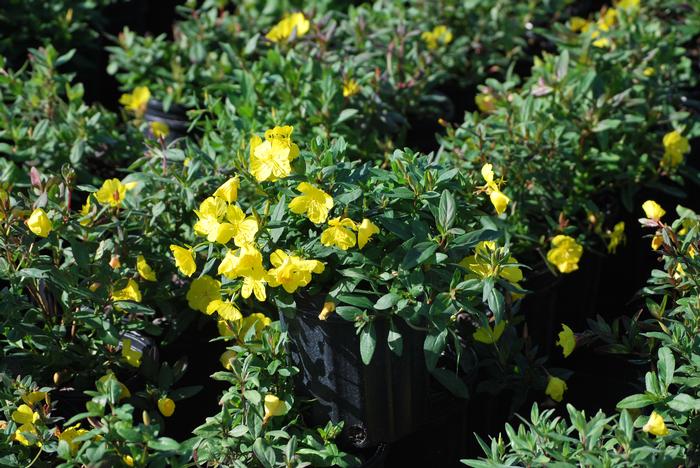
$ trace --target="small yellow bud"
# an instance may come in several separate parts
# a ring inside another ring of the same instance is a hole
[[[172,399],[165,397],[167,398],[160,398],[157,403],[158,408],[162,415],[166,417],[170,417],[174,413],[175,409],[175,403]]]
[[[119,255],[115,255],[117,254],[113,255],[112,255],[110,259],[109,265],[112,269],[116,269],[120,267],[121,266],[120,259]]]
[[[331,301],[329,301],[324,303],[322,310],[318,316],[319,320],[325,321],[335,310],[335,303]]]

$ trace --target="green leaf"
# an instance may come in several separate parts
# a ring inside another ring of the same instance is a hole
[[[391,308],[400,300],[400,296],[396,294],[392,293],[388,293],[383,296],[377,300],[377,301],[374,305],[374,309],[379,310],[386,310]]]
[[[46,278],[49,271],[49,269],[29,268],[24,268],[18,271],[18,275],[23,277],[41,279]]]
[[[351,118],[359,112],[357,109],[349,108],[348,109],[344,109],[339,115],[335,123],[339,124]]]
[[[411,269],[421,264],[433,256],[439,246],[433,242],[422,242],[410,249],[406,254],[402,262],[401,267],[405,269]]]
[[[363,311],[357,307],[349,306],[338,306],[335,311],[337,315],[338,315],[345,320],[353,322],[358,316],[362,315]]]
[[[362,309],[372,309],[375,305],[365,296],[354,295],[346,294],[339,294],[336,299],[341,302],[352,305],[358,307]]]
[[[444,190],[441,195],[438,210],[438,218],[437,220],[439,229],[444,233],[452,227],[456,216],[456,207],[454,197],[448,190]]]
[[[502,321],[504,317],[505,307],[505,303],[503,294],[499,290],[494,287],[491,291],[488,297],[488,305],[494,315],[496,322],[497,323]]]
[[[469,396],[468,388],[463,380],[458,377],[454,372],[447,369],[439,368],[435,368],[430,373],[445,387],[456,396],[467,399]]]
[[[626,408],[624,409],[642,408],[654,404],[655,401],[649,396],[645,394],[635,394],[627,397],[622,400],[617,404],[617,408],[621,409]]]
[[[700,400],[696,399],[689,395],[684,393],[681,393],[676,396],[672,400],[668,402],[668,406],[673,409],[680,412],[684,412],[695,411],[700,410]]]
[[[400,357],[402,355],[403,347],[403,338],[401,334],[395,326],[395,323],[392,319],[390,323],[390,328],[388,334],[388,345],[393,353]]]
[[[601,121],[593,128],[593,132],[597,133],[616,128],[620,125],[621,121],[616,119],[607,119],[602,121]]]
[[[426,364],[427,368],[432,372],[436,367],[437,363],[445,348],[446,340],[448,330],[444,329],[438,334],[428,334],[425,339],[424,344],[424,349]]]
[[[141,313],[151,315],[155,313],[151,307],[139,303],[128,301],[118,301],[114,303],[115,308],[126,312],[135,313]]]
[[[266,446],[263,440],[259,436],[253,443],[253,452],[260,463],[262,465],[266,468],[272,468],[277,463],[277,459],[275,457],[275,452],[272,447]]]
[[[362,360],[365,365],[367,365],[371,362],[376,346],[376,331],[373,323],[370,322],[362,328],[360,334],[360,351]]]
[[[658,352],[658,373],[665,390],[668,388],[672,382],[675,369],[675,360],[670,349],[666,347],[661,347]]]
[[[155,440],[150,440],[147,445],[151,448],[156,450],[165,451],[176,451],[180,449],[180,444],[175,440],[171,438],[166,437],[162,437]]]

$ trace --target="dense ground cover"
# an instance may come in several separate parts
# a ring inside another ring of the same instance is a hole
[[[155,2],[61,0],[53,3],[11,1],[0,10],[0,23],[9,33],[0,40],[0,395],[0,462],[12,466],[394,466],[405,464],[491,466],[515,465],[692,466],[698,463],[700,276],[698,197],[700,6],[680,0],[598,2],[422,1],[186,1],[167,9]]]

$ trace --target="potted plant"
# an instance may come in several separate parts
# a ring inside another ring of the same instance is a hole
[[[247,155],[239,154],[228,171],[230,178],[200,204],[193,229],[200,241],[193,246],[171,245],[178,268],[187,276],[199,275],[189,286],[187,297],[192,308],[234,323],[247,311],[265,310],[269,316],[279,314],[290,336],[291,361],[300,368],[297,391],[316,399],[307,415],[314,423],[328,419],[346,422],[341,438],[348,445],[362,447],[396,439],[423,423],[429,373],[456,394],[468,395],[467,385],[457,374],[458,368],[443,368],[437,364],[448,345],[460,356],[462,349],[457,331],[457,316],[465,317],[481,343],[490,342],[480,335],[494,336],[493,322],[501,334],[513,311],[511,305],[522,291],[517,284],[522,275],[508,251],[493,242],[503,234],[488,214],[508,204],[488,167],[476,178],[452,168],[433,165],[428,158],[407,151],[394,153],[385,169],[369,162],[348,162],[344,156],[346,143],[341,139],[328,142],[318,137],[302,152],[292,137],[293,127],[276,127],[251,137]],[[488,183],[481,188],[474,183],[484,176]]]

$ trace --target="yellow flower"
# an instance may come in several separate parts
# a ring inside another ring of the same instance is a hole
[[[445,25],[439,25],[434,27],[432,31],[426,31],[421,34],[421,37],[425,42],[428,48],[432,50],[437,48],[440,45],[446,45],[450,43],[453,38],[453,34]]]
[[[221,283],[208,275],[203,275],[192,282],[186,296],[190,308],[206,313],[209,303],[215,300],[220,300],[220,291]]]
[[[643,70],[642,74],[647,77],[651,77],[651,76],[655,75],[656,72],[654,68],[652,67],[647,67]]]
[[[118,290],[114,290],[111,295],[112,301],[128,301],[141,302],[142,296],[137,283],[133,279],[129,279],[126,286],[122,289]]]
[[[265,37],[272,42],[276,43],[281,42],[285,42],[291,39],[293,35],[297,38],[304,36],[310,29],[310,22],[302,13],[296,12],[285,17],[280,21],[267,33]]]
[[[366,245],[374,234],[378,234],[380,231],[378,227],[368,219],[364,218],[358,228],[358,246],[360,250]]]
[[[32,213],[27,221],[27,225],[31,232],[40,237],[46,238],[52,230],[52,224],[45,211],[41,208],[36,208]]]
[[[156,276],[150,265],[147,262],[143,255],[139,255],[137,258],[137,270],[139,274],[144,280],[151,281],[156,281]]]
[[[21,425],[29,424],[33,424],[40,419],[40,415],[36,412],[28,405],[22,404],[13,412],[11,416],[13,421]]]
[[[166,123],[158,121],[154,121],[150,123],[150,129],[153,136],[158,139],[165,138],[169,135],[170,131],[169,127]]]
[[[134,461],[133,457],[129,455],[126,455],[122,457],[123,462],[128,466],[131,467],[135,466],[134,465]]]
[[[475,102],[478,108],[482,112],[487,113],[492,112],[495,108],[495,101],[493,95],[484,93],[480,93],[475,98]]]
[[[506,195],[501,192],[497,190],[498,191],[493,191],[489,194],[490,200],[496,210],[497,214],[501,214],[504,213],[507,206],[510,200]]]
[[[262,267],[262,255],[254,244],[246,244],[234,251],[228,250],[218,269],[218,274],[223,275],[230,279],[234,279],[249,274],[251,271]]]
[[[120,206],[125,197],[127,191],[133,188],[136,184],[135,182],[124,184],[116,178],[105,180],[102,186],[94,195],[96,200],[103,205],[108,205],[114,207]]]
[[[28,439],[25,434],[31,434],[35,436],[37,435],[36,427],[32,424],[21,424],[16,430],[13,436],[14,440],[25,446],[30,446],[34,444],[34,439]],[[41,445],[38,442],[37,445]]]
[[[647,218],[655,221],[659,221],[665,214],[665,211],[659,204],[652,200],[648,200],[643,203],[642,208],[644,211]]]
[[[287,408],[283,401],[276,396],[271,394],[267,394],[264,399],[264,415],[263,424],[266,424],[268,420],[272,417],[277,416],[281,416],[287,413]]]
[[[21,397],[24,402],[28,405],[33,406],[38,402],[46,399],[47,392],[37,391],[33,391]]]
[[[547,260],[558,268],[561,273],[569,273],[578,269],[578,264],[583,252],[583,247],[576,242],[572,237],[564,235],[557,235],[552,240],[552,247],[547,254]]]
[[[617,21],[618,11],[614,8],[608,8],[598,22],[598,26],[604,31],[608,31],[610,27],[614,26]]]
[[[690,151],[690,147],[688,139],[684,137],[677,131],[672,131],[663,136],[664,154],[661,163],[662,166],[669,169],[672,169],[683,163],[684,155]]]
[[[481,172],[482,176],[486,183],[483,189],[489,196],[491,202],[499,215],[504,212],[510,200],[506,195],[501,192],[499,186],[501,182],[496,182],[494,179],[494,173],[492,164],[486,164],[482,167]]]
[[[232,369],[232,366],[231,361],[235,359],[236,359],[237,354],[236,352],[231,350],[226,350],[220,357],[220,361],[222,365],[225,369],[230,370]]]
[[[664,242],[663,240],[663,236],[659,234],[655,234],[652,239],[651,243],[651,247],[653,250],[657,250],[662,246]]]
[[[605,38],[599,38],[592,42],[592,45],[598,48],[608,48],[610,45],[610,41],[609,39],[604,37]]]
[[[238,190],[240,186],[240,180],[238,176],[230,178],[223,184],[214,192],[214,196],[220,198],[228,203],[232,203],[236,201],[238,197]]]
[[[276,267],[269,270],[269,284],[273,287],[282,286],[286,292],[291,293],[295,292],[300,287],[305,287],[311,280],[312,273],[321,274],[325,268],[324,264],[316,260],[306,260],[293,255],[289,255],[281,250],[276,250],[270,257],[270,262]]]
[[[265,138],[267,141],[280,143],[289,148],[289,160],[292,161],[299,156],[300,152],[298,147],[292,140],[291,136],[293,132],[293,126],[276,126],[272,129],[265,130]]]
[[[566,324],[562,324],[563,331],[558,334],[559,340],[555,343],[562,347],[564,357],[568,357],[573,351],[576,345],[576,339],[572,330]]]
[[[659,414],[654,411],[653,410],[646,424],[642,428],[644,432],[647,432],[661,437],[666,435],[669,433],[668,429],[665,424],[663,417]]]
[[[217,312],[220,317],[225,320],[234,321],[240,320],[242,318],[242,314],[240,312],[235,306],[234,304],[228,301],[223,301],[220,299],[213,300],[207,305],[205,313],[209,315],[214,314],[212,313]]]
[[[357,81],[353,79],[347,78],[343,81],[342,90],[344,97],[351,97],[357,94],[361,91],[361,88]]]
[[[164,398],[160,398],[157,403],[158,408],[161,414],[166,417],[171,417],[175,410],[175,402],[171,399],[166,397]]]
[[[265,285],[268,280],[268,275],[262,264],[262,255],[253,244],[243,244],[240,249],[233,251],[229,250],[219,266],[218,270],[218,274],[222,274],[231,280],[240,277],[244,278],[241,290],[241,297],[247,298],[254,293],[257,300],[264,302],[266,298]]]
[[[563,394],[568,388],[565,381],[557,377],[549,376],[548,383],[545,391],[546,395],[549,395],[553,400],[557,402],[561,402],[563,398]]]
[[[196,269],[196,265],[195,261],[194,254],[191,249],[186,249],[182,247],[175,245],[170,245],[170,249],[174,256],[177,268],[185,275],[189,277],[194,273]]]
[[[580,32],[585,30],[590,27],[590,22],[586,19],[579,17],[575,16],[570,18],[569,23],[569,27],[571,31],[576,32]]]
[[[123,94],[120,98],[120,104],[124,105],[126,109],[131,111],[138,115],[142,115],[146,109],[147,104],[150,99],[151,95],[148,87],[143,86],[141,87],[136,87],[131,94]]]
[[[325,321],[335,310],[335,303],[331,301],[326,301],[328,302],[325,302],[321,311],[318,317],[319,319],[320,320]]]
[[[234,227],[229,223],[222,222],[227,212],[227,204],[225,200],[215,197],[209,197],[200,204],[199,210],[195,210],[198,220],[194,226],[194,230],[197,235],[206,236],[209,242],[217,242],[225,244],[234,236]]]
[[[291,173],[290,156],[290,148],[284,145],[284,143],[278,140],[270,141],[268,140],[263,142],[259,136],[255,135],[251,139],[250,171],[253,176],[260,182],[268,180],[272,181],[286,177]]]
[[[229,205],[225,216],[230,223],[235,245],[239,247],[253,242],[258,231],[258,221],[252,216],[247,217],[240,207],[236,205]]]
[[[330,227],[323,231],[320,239],[322,244],[329,247],[334,246],[344,250],[354,247],[356,243],[356,237],[353,231],[357,230],[357,225],[351,219],[338,217],[330,220],[328,223]]]
[[[270,318],[261,313],[253,313],[238,322],[239,329],[238,332],[238,336],[242,339],[246,336],[251,328],[255,328],[255,337],[259,338],[263,330],[272,323]]]
[[[487,344],[491,344],[495,343],[499,340],[505,329],[506,325],[506,321],[501,321],[492,329],[489,325],[478,328],[473,334],[473,339],[476,341]]]
[[[620,0],[615,4],[618,9],[623,9],[631,12],[639,8],[640,2],[640,0]]]
[[[86,202],[82,207],[80,211],[80,214],[82,218],[86,218],[78,222],[83,226],[84,226],[88,225],[91,221],[92,220],[86,217],[91,213],[92,208],[91,204],[91,200],[92,196],[90,195],[86,198]]]
[[[622,221],[615,224],[613,231],[609,235],[610,238],[607,249],[609,253],[615,253],[618,246],[625,242],[625,223]]]
[[[129,389],[122,383],[118,381],[113,373],[110,370],[107,374],[97,380],[98,383],[103,384],[107,382],[108,380],[113,379],[119,384],[120,390],[119,401],[130,397],[131,395]]]
[[[298,214],[306,214],[311,221],[316,224],[320,224],[326,221],[329,211],[334,205],[333,198],[322,190],[317,188],[306,182],[302,182],[296,189],[303,194],[296,197],[289,203],[289,207],[292,212]]]
[[[80,428],[80,423],[70,427],[59,433],[58,437],[59,441],[62,440],[68,444],[71,454],[75,455],[80,447],[79,443],[74,442],[74,439],[90,431]]]
[[[121,340],[122,350],[122,357],[126,360],[128,364],[134,367],[140,367],[141,363],[142,352],[136,349],[131,347],[132,340],[127,338]]]

